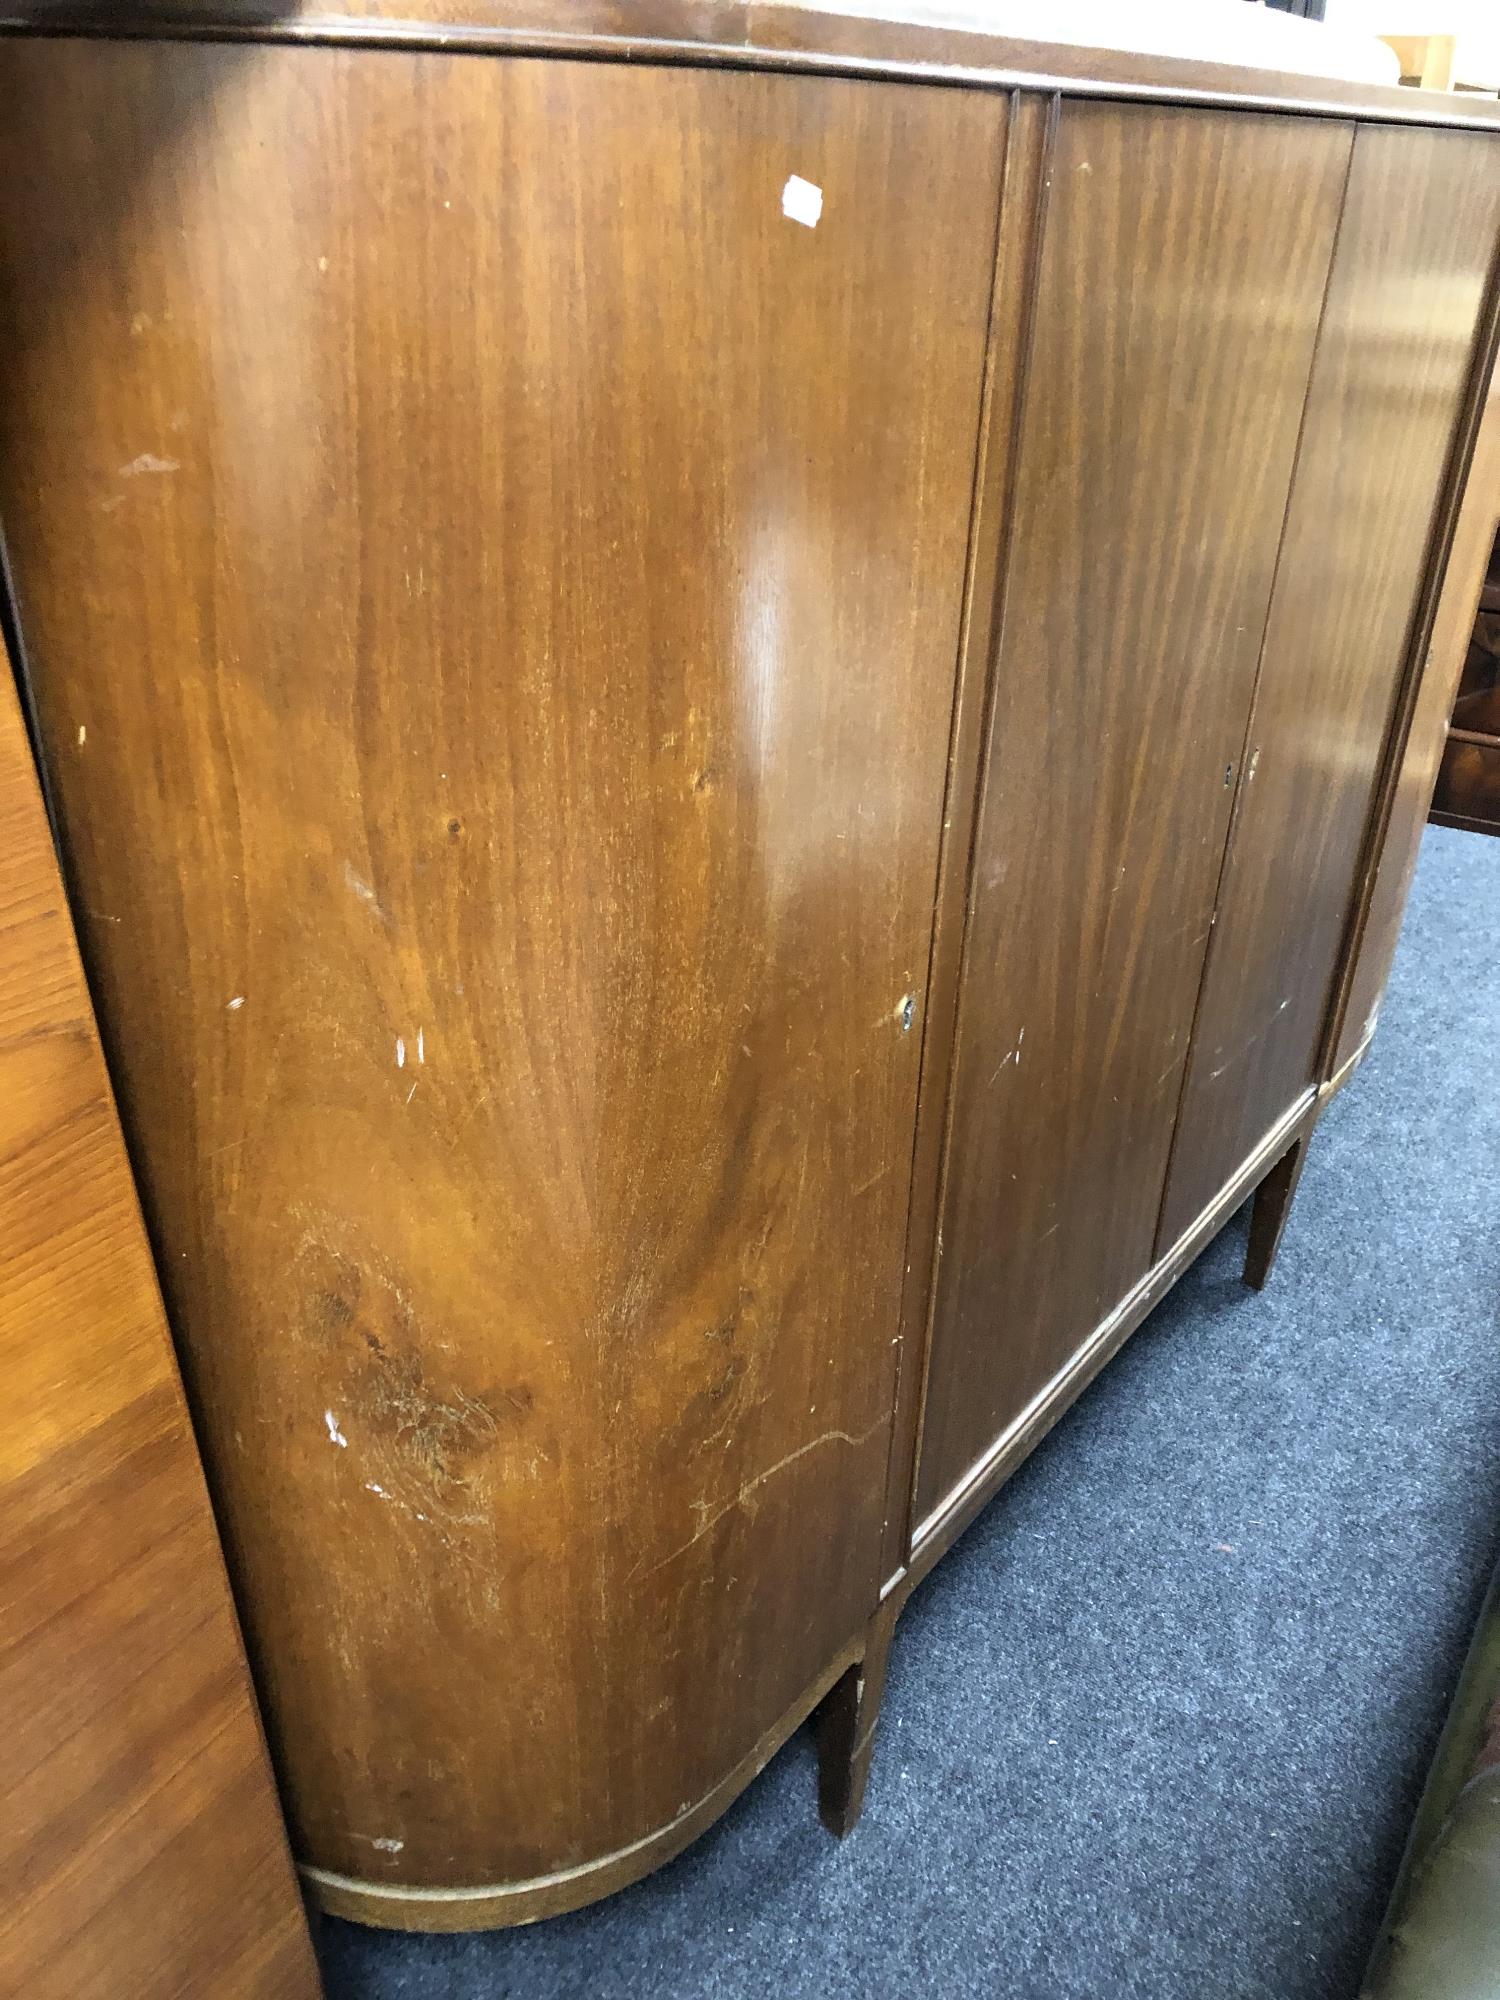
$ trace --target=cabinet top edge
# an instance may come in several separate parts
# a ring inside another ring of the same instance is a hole
[[[878,15],[830,11],[794,0],[363,0],[144,0],[0,0],[0,34],[250,41],[420,49],[817,72],[995,89],[1038,89],[1072,95],[1267,109],[1358,120],[1500,131],[1500,101],[1118,48],[1102,49],[1002,35],[977,27],[944,25],[888,10]]]

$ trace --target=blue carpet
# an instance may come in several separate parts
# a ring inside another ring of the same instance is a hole
[[[935,1994],[1029,2000],[1342,2000],[1355,1992],[1500,1537],[1500,1067],[1500,840],[1429,830],[1397,966],[1372,1056],[1319,1128],[1276,1272],[1259,1297],[1240,1287],[1244,1217],[1223,1234],[916,1595],[899,1626],[867,1811],[851,1840],[835,1845],[815,1821],[813,1759],[805,1731],[685,1857],[602,1906],[525,1930],[437,1940],[323,1923],[320,1946],[334,2000],[521,2000]]]

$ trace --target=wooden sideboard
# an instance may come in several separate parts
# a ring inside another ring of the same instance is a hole
[[[1315,1121],[1367,1045],[1430,787],[1453,650],[1484,561],[1466,485],[1495,349],[1500,105],[1013,42],[974,31],[711,0],[629,7],[402,0],[400,7],[11,8],[0,48],[1,502],[19,639],[72,896],[307,1880],[326,1907],[370,1922],[453,1929],[545,1916],[621,1887],[688,1843],[816,1709],[825,1819],[842,1832],[858,1814],[892,1628],[909,1591],[1244,1198],[1257,1194],[1249,1277],[1264,1281]]]

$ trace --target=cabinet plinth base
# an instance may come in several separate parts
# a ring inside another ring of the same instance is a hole
[[[870,1651],[869,1637],[862,1632],[756,1743],[749,1754],[691,1808],[642,1838],[589,1862],[517,1882],[453,1887],[410,1886],[349,1876],[302,1862],[299,1868],[308,1896],[324,1913],[377,1928],[436,1933],[455,1933],[516,1926],[579,1909],[631,1885],[678,1855],[716,1820],[793,1734]]]

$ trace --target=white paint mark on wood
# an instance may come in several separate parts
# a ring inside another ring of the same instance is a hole
[[[347,1448],[348,1440],[343,1434],[333,1411],[331,1409],[324,1412],[324,1418],[330,1441],[340,1448]]]
[[[395,1043],[395,1059],[397,1068],[404,1068],[406,1057],[406,1047],[404,1038],[397,1036]]]
[[[793,173],[786,181],[782,195],[782,212],[788,218],[810,228],[816,227],[820,219],[823,206],[823,193],[820,187]]]
[[[87,730],[86,725],[79,725],[77,742],[81,746],[86,742]]]
[[[145,474],[170,474],[180,469],[180,462],[174,459],[161,457],[149,452],[143,452],[136,458],[120,468],[120,477],[133,477]]]
[[[416,1046],[417,1059],[419,1063],[425,1063],[425,1044],[424,1031],[419,1028]]]
[[[381,904],[372,885],[355,870],[350,862],[346,860],[344,864],[344,877],[346,885],[355,896],[372,908],[383,921],[389,921],[387,913]]]
[[[242,1008],[245,1003],[245,996],[237,995],[230,999],[226,1006],[229,1011],[236,1011]]]

